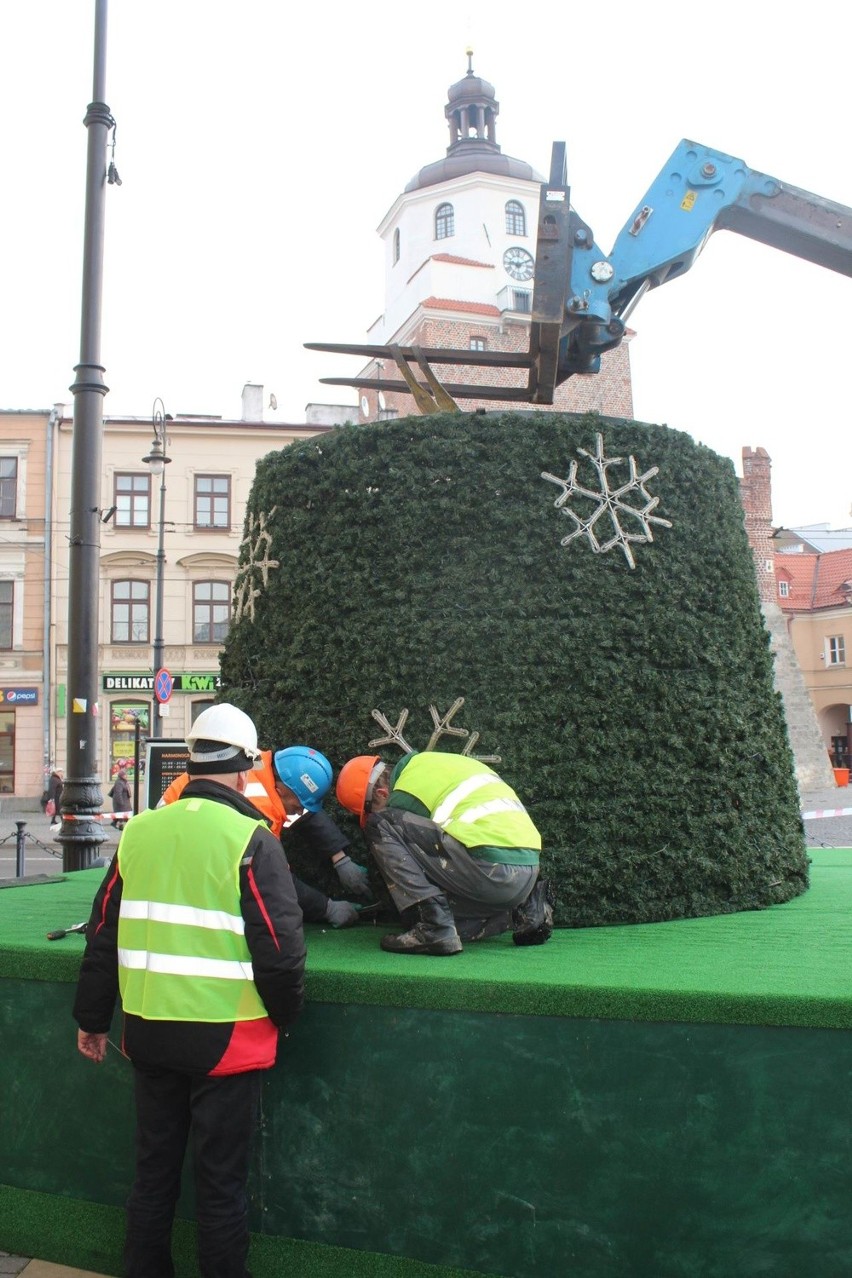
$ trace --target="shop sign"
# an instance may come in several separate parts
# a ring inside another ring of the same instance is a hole
[[[10,688],[0,689],[0,696],[4,703],[10,703],[18,705],[33,705],[38,704],[38,689],[31,687],[20,687],[18,688]]]
[[[105,673],[102,677],[102,690],[106,692],[130,692],[153,693],[155,689],[155,675],[151,674]],[[186,673],[173,675],[173,692],[188,692],[193,693],[206,692],[213,693],[221,688],[221,676],[217,673]]]

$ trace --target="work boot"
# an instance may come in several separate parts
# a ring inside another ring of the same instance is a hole
[[[481,941],[501,934],[511,929],[512,925],[512,914],[509,910],[489,916],[477,917],[464,917],[456,919],[456,926],[459,936],[463,942],[470,941]]]
[[[550,939],[553,929],[553,909],[556,899],[554,890],[549,880],[539,879],[525,902],[515,908],[512,913],[513,941],[516,945],[525,946],[543,944]]]
[[[398,953],[447,956],[461,952],[462,946],[452,915],[446,900],[442,895],[417,903],[418,920],[410,930],[399,934],[384,936],[380,943],[382,949],[392,953]]]

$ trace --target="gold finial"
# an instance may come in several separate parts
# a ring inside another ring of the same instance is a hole
[[[473,50],[472,46],[468,46],[465,51],[466,55],[468,59],[468,65],[467,74],[472,76],[473,72],[472,61],[473,54]]]

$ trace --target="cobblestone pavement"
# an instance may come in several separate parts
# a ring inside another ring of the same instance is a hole
[[[28,1258],[20,1257],[11,1255],[3,1251],[0,1251],[0,1275],[4,1277],[12,1275],[18,1275],[29,1262]]]

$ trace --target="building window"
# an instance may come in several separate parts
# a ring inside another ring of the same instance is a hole
[[[228,631],[231,612],[231,586],[229,582],[215,581],[204,581],[193,584],[193,643],[220,643],[224,641]]]
[[[517,201],[511,200],[505,205],[506,227],[506,233],[510,236],[526,236],[526,224],[524,207]]]
[[[523,290],[512,290],[512,309],[517,312],[527,313],[531,313],[531,292]]]
[[[115,525],[121,527],[150,528],[150,499],[151,479],[150,474],[116,474],[114,487]]]
[[[147,643],[149,639],[149,584],[143,581],[133,580],[115,581],[112,585],[111,626],[111,643]]]
[[[0,519],[15,519],[17,506],[17,489],[18,461],[17,457],[0,457]]]
[[[780,580],[778,584],[779,596],[782,598],[789,598],[789,583],[784,580]]]
[[[12,650],[13,644],[14,583],[10,581],[0,581],[0,650]]]
[[[486,340],[484,337],[476,336],[471,336],[469,340],[469,349],[475,351],[484,351],[486,348]]]
[[[826,644],[828,659],[828,665],[833,666],[845,665],[845,638],[842,636],[831,636],[827,638]]]
[[[435,219],[435,239],[438,240],[450,237],[454,235],[454,210],[452,204],[447,203],[443,203],[436,208]]]
[[[400,231],[398,227],[394,232],[393,241],[393,263],[396,264],[400,258]]]
[[[231,521],[230,506],[230,487],[231,481],[229,476],[213,476],[197,475],[195,479],[194,498],[194,526],[200,529],[229,529]]]

